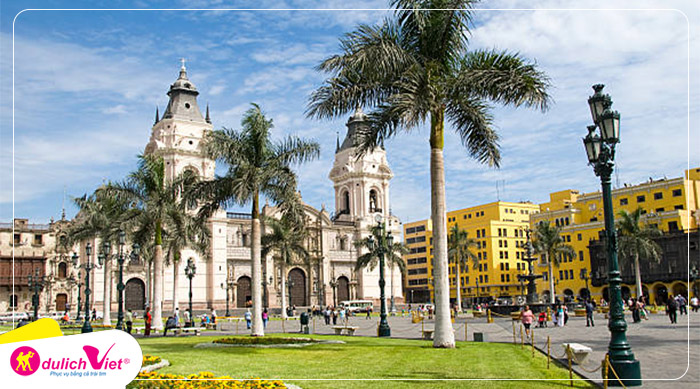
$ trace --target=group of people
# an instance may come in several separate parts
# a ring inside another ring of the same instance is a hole
[[[677,315],[680,314],[680,315],[687,314],[687,304],[688,302],[684,296],[679,294],[676,296],[670,296],[666,301],[666,312],[669,317],[671,323],[676,325],[677,321]],[[691,300],[691,306],[694,312],[698,310],[698,300],[696,296]],[[696,301],[693,305],[693,299]]]
[[[418,315],[423,317],[427,317],[429,319],[433,319],[434,311],[434,306],[432,305],[420,305],[414,310],[411,305],[409,303],[408,308],[409,312],[414,312]]]
[[[252,325],[252,314],[250,310],[248,308],[244,314],[244,318],[246,322],[247,329],[251,329]],[[262,313],[261,316],[263,323],[263,327],[266,328],[267,324],[269,321],[269,313],[267,308],[264,308]]]

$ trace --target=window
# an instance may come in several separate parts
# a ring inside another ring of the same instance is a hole
[[[655,193],[654,194],[654,200],[659,200],[663,198],[663,193],[661,192],[657,192]]]
[[[415,238],[415,242],[418,243],[425,242],[426,240],[425,236],[419,236]]]
[[[672,196],[674,197],[678,197],[682,196],[682,190],[680,189],[674,189],[672,192]]]
[[[516,251],[516,259],[520,259],[520,252],[518,251]]]
[[[506,277],[506,282],[510,282],[510,274],[507,274]]]
[[[499,257],[500,259],[504,259],[504,253],[503,251],[499,251]]]
[[[488,264],[485,263],[484,266],[484,271],[488,271]]]
[[[583,251],[579,251],[578,255],[579,259],[579,261],[584,261],[584,256]]]
[[[13,238],[14,244],[14,245],[18,245],[21,244],[21,234],[14,234],[14,240]]]
[[[567,216],[565,219],[565,225],[569,225],[570,223],[569,219]]]
[[[483,271],[483,264],[479,264],[479,271]]]
[[[406,240],[406,244],[411,244],[415,243],[416,239],[414,238],[409,238]]]
[[[676,221],[672,221],[668,223],[668,226],[669,232],[674,232],[679,230],[678,225]]]
[[[485,275],[484,278],[484,282],[486,283],[490,282],[488,280],[488,275]]]
[[[482,237],[484,237],[485,239],[486,235],[486,229],[482,229],[481,232],[482,230]]]
[[[486,260],[487,258],[487,252],[483,252],[483,259]]]
[[[655,212],[660,213],[660,212],[664,212],[664,208],[662,206],[661,208],[657,208],[656,207]]]
[[[412,228],[407,228],[406,230],[406,234],[411,234],[415,233],[416,228],[414,227],[410,227]]]
[[[63,262],[58,265],[58,278],[66,278],[67,276],[67,264],[64,262]]]
[[[577,240],[580,241],[582,240],[582,234],[580,233],[578,234],[577,235]]]
[[[505,282],[505,275],[503,274],[500,275],[501,279],[501,282]]]
[[[637,197],[637,203],[641,203],[645,202],[645,197],[644,195],[640,195],[638,196]]]
[[[559,278],[560,280],[564,279],[563,275],[563,271],[561,270],[559,270]]]
[[[17,308],[18,302],[18,296],[14,294],[13,293],[10,297],[10,308]]]
[[[680,210],[684,209],[684,207],[681,203],[680,205],[677,205],[673,208],[676,210]]]
[[[35,234],[34,237],[34,245],[42,245],[43,237],[41,234]]]
[[[569,272],[569,279],[573,279],[572,280],[574,279],[573,270],[574,269],[570,269]]]
[[[500,263],[500,270],[503,271],[504,269],[504,263]]]
[[[425,231],[425,226],[419,226],[415,228],[416,233],[417,232],[421,232]]]
[[[621,198],[619,201],[620,205],[628,205],[628,199],[626,198]]]
[[[477,238],[481,238],[481,231],[479,230],[477,230],[477,235],[476,233],[477,237]]]
[[[508,241],[506,241],[508,240],[504,241],[504,247],[507,248],[508,246]]]
[[[482,283],[483,283],[483,275],[479,275],[479,282]]]

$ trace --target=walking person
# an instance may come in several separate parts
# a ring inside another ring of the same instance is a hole
[[[97,319],[97,312],[95,308],[93,308],[92,312],[92,316],[91,321],[96,321]]]
[[[373,309],[371,306],[367,308],[366,313],[366,320],[370,320],[371,316],[371,314]]]
[[[338,314],[336,310],[337,309],[332,309],[331,313],[332,317],[332,322],[334,326],[337,324],[337,320]]]
[[[216,322],[217,313],[215,309],[213,307],[211,310],[211,318],[210,322],[213,324],[217,323]]]
[[[687,308],[686,310],[687,301],[684,296],[683,296],[679,294],[677,296],[677,303],[680,315],[684,315],[683,314],[687,315]]]
[[[594,307],[591,301],[590,300],[586,300],[585,304],[586,314],[586,326],[589,327],[594,327],[594,318],[593,320]]]
[[[637,309],[639,314],[640,320],[641,322],[641,319],[648,320],[648,315],[645,309],[645,306],[643,297],[640,297],[637,302]]]
[[[330,306],[327,306],[323,312],[324,319],[325,325],[330,325],[330,316],[331,318]]]
[[[145,327],[144,336],[146,337],[150,336],[151,327],[152,321],[152,316],[150,312],[150,307],[147,307],[144,315],[144,319]]]
[[[189,310],[185,310],[184,313],[185,326],[191,326],[190,321],[190,314]]]
[[[263,310],[262,317],[264,328],[266,328],[267,322],[268,324],[269,318],[267,308],[266,308]]]
[[[529,337],[530,335],[530,329],[531,325],[534,320],[534,315],[529,306],[527,304],[521,314],[521,321],[523,325],[525,328],[526,336]]]
[[[176,307],[174,311],[173,317],[176,325],[178,328],[180,324],[180,320],[179,307]]]
[[[700,306],[700,301],[697,296],[695,296],[691,298],[690,302],[691,308],[693,312],[698,312],[698,310]]]
[[[630,304],[629,309],[631,310],[634,324],[635,323],[637,323],[641,321],[640,315],[637,303],[635,300],[630,299]]]
[[[131,334],[132,330],[133,320],[133,314],[131,309],[128,309],[125,316],[126,327],[127,333]]]
[[[674,298],[672,297],[671,297],[667,299],[666,306],[666,310],[670,320],[672,324],[676,324],[677,322],[677,304]]]
[[[246,322],[247,328],[247,329],[251,329],[252,315],[249,308],[248,308],[244,314],[244,318]]]

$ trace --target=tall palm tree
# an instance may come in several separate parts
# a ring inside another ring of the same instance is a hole
[[[188,171],[170,179],[166,178],[164,161],[162,157],[154,155],[140,155],[137,170],[129,174],[126,180],[115,183],[111,183],[102,189],[106,195],[111,196],[131,204],[135,214],[130,221],[132,227],[141,238],[146,237],[153,242],[153,294],[152,298],[153,328],[162,329],[163,289],[163,232],[167,222],[167,213],[175,208],[185,209],[187,204],[182,199],[184,188],[194,185],[197,179],[195,175]]]
[[[228,169],[224,176],[216,176],[213,180],[201,182],[191,193],[192,198],[201,199],[200,216],[209,216],[218,209],[235,204],[244,205],[251,202],[251,259],[253,314],[252,336],[263,336],[261,275],[261,241],[259,201],[261,194],[278,204],[294,195],[298,178],[291,168],[291,164],[298,164],[318,158],[320,151],[318,143],[293,136],[289,136],[279,142],[273,142],[270,138],[273,125],[272,120],[267,118],[258,105],[252,104],[251,108],[244,114],[241,131],[226,129],[211,132],[206,135],[203,146],[203,150],[206,156],[226,165]]]
[[[479,162],[498,167],[500,162],[498,135],[492,126],[491,103],[535,107],[545,110],[551,101],[547,91],[550,81],[534,64],[516,54],[493,50],[467,51],[467,40],[472,17],[473,0],[392,0],[395,14],[377,26],[361,25],[354,31],[341,38],[341,54],[332,56],[322,62],[317,69],[329,74],[327,81],[310,96],[307,115],[318,118],[334,118],[344,115],[359,106],[373,109],[368,116],[370,128],[360,135],[360,152],[367,152],[402,131],[407,133],[430,121],[431,218],[433,222],[436,295],[436,320],[433,347],[455,347],[454,336],[450,319],[444,161],[443,156],[445,120],[449,122],[470,155]]]
[[[309,253],[304,245],[304,241],[308,235],[304,224],[296,223],[292,218],[284,214],[280,220],[272,218],[265,218],[264,223],[272,230],[261,237],[261,257],[265,258],[269,253],[274,252],[274,258],[279,265],[281,270],[280,284],[281,288],[281,306],[283,319],[287,319],[286,284],[286,271],[288,266],[293,264],[294,259],[297,258],[308,263],[309,259]]]
[[[455,224],[450,231],[450,235],[448,239],[449,253],[455,263],[456,275],[456,286],[457,290],[456,295],[456,300],[459,312],[462,308],[461,299],[461,267],[467,267],[470,259],[473,263],[473,267],[478,269],[479,261],[477,255],[472,252],[470,248],[477,247],[478,243],[476,239],[469,237],[467,230],[461,230],[458,225]]]
[[[566,244],[560,233],[562,228],[558,226],[551,226],[549,221],[544,221],[537,224],[535,228],[533,240],[533,247],[536,253],[547,259],[549,281],[550,299],[550,303],[554,303],[555,299],[554,290],[553,266],[558,267],[560,262],[566,257],[576,258],[576,254],[574,248],[570,245]]]
[[[173,267],[173,294],[172,298],[173,310],[178,306],[179,302],[178,298],[179,278],[179,264],[182,258],[182,252],[186,249],[192,249],[199,254],[200,258],[207,260],[211,260],[211,232],[206,219],[197,217],[181,206],[170,207],[166,212],[166,223],[167,229],[164,230],[164,243],[166,256],[170,261]]]
[[[364,248],[368,251],[356,259],[355,271],[365,268],[372,270],[376,267],[379,262],[379,257],[381,249],[378,243],[382,241],[382,229],[376,226],[371,226],[370,231],[375,243],[374,246],[370,244],[369,236],[361,239],[354,242],[354,246],[358,249]],[[403,243],[395,241],[385,254],[385,265],[388,264],[391,270],[391,296],[393,296],[393,269],[397,266],[403,275],[406,271],[406,265],[402,256],[411,252]]]
[[[74,202],[79,208],[78,214],[68,230],[68,240],[70,244],[87,240],[92,240],[94,245],[97,238],[101,243],[108,242],[114,247],[118,241],[118,232],[128,216],[128,204],[112,197],[106,196],[98,189],[93,194],[75,198]],[[111,256],[106,256],[103,266],[103,325],[111,325],[111,320],[110,316],[111,304],[112,260]],[[102,248],[96,247],[96,255]]]
[[[640,269],[640,260],[654,261],[658,263],[662,257],[662,248],[652,239],[662,235],[661,231],[656,226],[647,224],[641,225],[640,220],[642,213],[642,209],[638,208],[631,213],[621,209],[618,214],[620,218],[617,222],[617,228],[619,232],[618,245],[618,250],[621,260],[626,261],[632,260],[635,273],[636,295],[638,299],[643,295],[641,274]]]

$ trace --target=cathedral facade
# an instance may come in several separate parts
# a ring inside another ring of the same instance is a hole
[[[359,108],[347,121],[347,132],[343,141],[337,144],[334,163],[328,175],[335,192],[335,212],[330,212],[323,206],[319,209],[305,203],[309,234],[306,244],[310,259],[282,267],[271,255],[263,259],[262,273],[263,305],[274,311],[282,305],[282,276],[285,280],[287,304],[295,307],[337,305],[342,301],[358,299],[372,300],[379,305],[379,268],[355,270],[357,259],[364,251],[355,247],[354,242],[368,236],[378,214],[395,237],[401,233],[400,221],[390,213],[390,181],[393,176],[383,147],[359,157],[355,149],[357,131],[366,125],[366,117]],[[165,259],[162,290],[164,317],[176,307],[187,309],[190,282],[185,274],[186,261],[191,258],[196,266],[196,275],[192,278],[193,306],[195,310],[216,309],[221,314],[227,305],[231,308],[245,308],[251,301],[251,214],[220,211],[209,219],[212,234],[211,259],[206,261],[193,250],[184,250],[178,263]],[[205,134],[214,129],[207,105],[203,115],[197,103],[198,90],[183,65],[177,78],[168,91],[169,102],[161,118],[157,110],[150,138],[143,153],[163,156],[167,179],[190,169],[204,179],[214,178],[215,161],[202,156],[201,147]],[[139,312],[153,300],[152,268],[146,261],[127,261],[124,267],[125,307]],[[117,310],[117,276],[116,260],[94,271],[91,278],[92,305],[108,317]],[[386,264],[386,298],[394,297],[397,303],[403,302],[401,270]],[[47,296],[42,301],[49,302],[40,311],[56,311],[55,296]],[[279,217],[277,207],[266,204],[260,213],[272,217]],[[74,249],[84,263],[87,258],[84,243]],[[100,241],[91,241],[92,247],[100,247]],[[103,307],[105,297],[113,303]],[[76,304],[72,300],[67,305],[73,309]],[[77,290],[65,294],[73,297]]]

